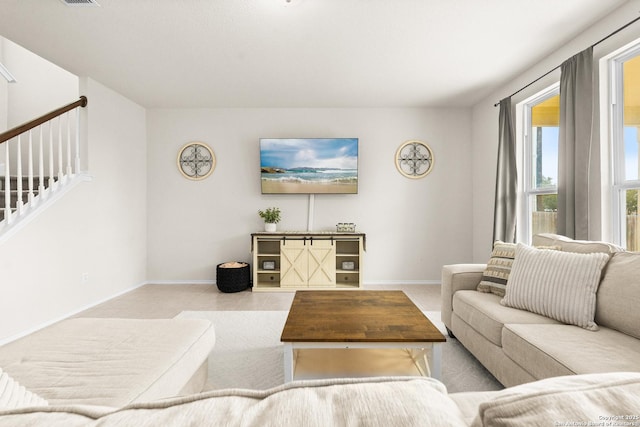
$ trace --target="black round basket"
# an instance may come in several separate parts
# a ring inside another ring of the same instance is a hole
[[[221,266],[226,263],[217,264],[216,275],[216,283],[218,288],[221,292],[230,293],[244,291],[250,287],[250,266],[246,263],[239,263],[243,266],[227,268]]]

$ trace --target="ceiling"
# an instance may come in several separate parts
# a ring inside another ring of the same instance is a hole
[[[236,107],[463,107],[473,105],[568,41],[628,0],[182,0],[98,0],[100,7],[68,7],[59,0],[0,0],[0,34],[76,75],[90,77],[148,108]]]

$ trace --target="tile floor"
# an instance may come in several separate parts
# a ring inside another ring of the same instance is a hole
[[[208,311],[289,310],[294,292],[253,292],[249,290],[236,293],[221,293],[215,285],[194,284],[190,285],[158,285],[149,284],[140,287],[120,296],[79,313],[74,317],[112,317],[135,318],[173,318],[182,311]],[[369,285],[362,289],[391,290],[403,290],[422,311],[440,311],[440,285],[392,285],[388,286],[376,285]]]

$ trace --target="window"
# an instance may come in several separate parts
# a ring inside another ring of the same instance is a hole
[[[520,240],[530,242],[533,235],[546,232],[556,233],[557,229],[557,188],[558,166],[559,112],[559,91],[558,84],[540,93],[524,103],[523,114],[522,139],[523,143],[522,158],[522,193],[520,213]]]
[[[640,44],[611,59],[612,104],[611,133],[613,160],[613,206],[612,213],[614,233],[614,241],[632,251],[640,251],[640,223],[638,213],[638,204],[640,197],[640,96]]]

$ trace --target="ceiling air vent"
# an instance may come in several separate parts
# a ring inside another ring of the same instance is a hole
[[[100,6],[97,1],[98,0],[61,0],[62,2],[68,6]]]

